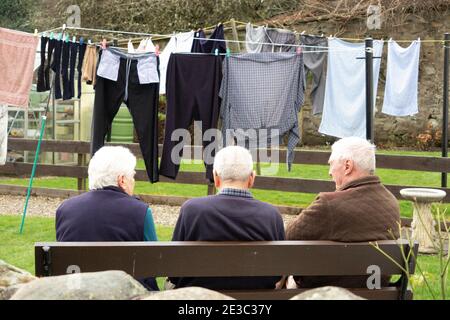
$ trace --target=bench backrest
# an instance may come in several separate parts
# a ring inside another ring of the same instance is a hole
[[[405,299],[412,298],[411,292],[406,289],[407,282],[403,269],[409,269],[410,274],[414,273],[415,263],[414,259],[404,262],[401,247],[407,255],[410,247],[408,242],[404,240],[396,241],[378,241],[381,250],[399,264],[402,268],[375,249],[371,243],[340,243],[328,241],[291,241],[247,242],[56,242],[35,244],[36,276],[53,276],[66,274],[76,266],[82,272],[92,272],[110,270],[122,270],[137,278],[171,276],[175,277],[192,276],[265,276],[288,275],[318,276],[333,275],[368,275],[368,266],[379,266],[382,275],[403,275],[398,287],[392,287],[375,290],[362,289],[354,291],[359,295],[370,298],[395,299]],[[240,290],[227,293],[233,297],[249,299],[285,299],[304,290]],[[415,243],[413,250],[417,254],[418,247]]]

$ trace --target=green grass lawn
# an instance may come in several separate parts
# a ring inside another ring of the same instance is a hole
[[[378,169],[376,173],[384,184],[417,186],[426,187],[440,187],[441,173],[402,170]],[[184,184],[172,183],[157,183],[153,184],[139,181],[136,184],[135,194],[140,194],[163,195],[172,196],[195,197],[205,196],[207,193],[207,185],[201,185]],[[315,198],[315,194],[289,192],[285,192],[273,190],[258,190],[254,189],[252,192],[257,199],[277,205],[281,205],[305,207],[309,205]],[[278,177],[312,179],[331,180],[328,174],[328,165],[304,165],[294,164],[290,173],[285,164],[281,163],[277,172],[274,176]],[[40,187],[77,190],[77,180],[73,178],[64,178],[48,177],[46,178],[36,178],[32,184],[36,187]],[[381,150],[379,154],[404,155],[439,156],[439,152],[399,151],[391,151]],[[181,166],[180,170],[190,172],[204,172],[204,165],[199,161],[194,161],[190,162],[184,161]],[[404,217],[412,217],[412,206],[410,202],[400,200],[401,215]],[[0,178],[0,184],[7,184],[28,186],[28,179],[18,179]],[[142,169],[146,168],[142,160],[138,160],[137,168]],[[442,207],[447,207],[447,205],[442,205]]]
[[[25,225],[24,234],[19,235],[20,216],[0,216],[0,259],[7,261],[9,263],[26,270],[34,274],[34,242],[55,241],[55,235],[54,218],[34,217],[28,217]],[[418,262],[425,274],[435,295],[439,297],[439,283],[438,279],[439,269],[439,261],[437,256],[420,256]],[[432,295],[428,291],[425,284],[416,269],[416,275],[413,280],[415,288],[414,295],[416,299],[431,299]],[[172,236],[173,228],[160,226],[157,226],[157,233],[159,241],[169,241]],[[158,277],[158,285],[163,289],[163,279]],[[450,282],[448,282],[446,290],[448,297],[450,294]]]

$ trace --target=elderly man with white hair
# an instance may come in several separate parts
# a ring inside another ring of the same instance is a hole
[[[57,241],[71,242],[86,241],[157,241],[154,223],[151,210],[148,205],[133,196],[135,182],[134,177],[135,173],[136,159],[129,149],[117,146],[115,147],[107,146],[98,150],[90,161],[88,170],[89,184],[90,191],[64,201],[56,211],[56,235]],[[154,278],[148,278],[139,281],[150,290],[159,290]]]
[[[399,237],[400,210],[398,202],[392,193],[381,184],[379,177],[375,176],[375,146],[363,139],[355,137],[348,137],[334,142],[329,160],[330,167],[329,173],[336,185],[336,192],[321,192],[309,207],[303,210],[286,228],[286,236],[288,240],[327,240],[345,242],[362,242],[380,240],[392,240]],[[344,287],[366,287],[366,277],[301,277],[296,279],[298,284],[302,287],[313,287],[325,285],[334,285]]]
[[[230,146],[222,149],[216,154],[213,166],[213,174],[215,185],[219,191],[217,195],[193,199],[186,202],[181,208],[178,220],[173,235],[173,241],[264,241],[285,240],[285,235],[283,221],[277,209],[271,205],[254,199],[249,190],[253,185],[255,180],[252,156],[247,149],[237,146]],[[263,289],[274,288],[280,277],[235,277],[231,278],[215,277],[202,277],[200,278],[169,278],[169,281],[177,287],[198,286],[216,290],[223,289]]]

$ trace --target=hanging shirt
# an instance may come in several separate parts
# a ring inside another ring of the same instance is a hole
[[[261,52],[264,45],[264,43],[266,43],[269,41],[266,32],[265,27],[263,26],[258,27],[254,28],[251,24],[252,23],[247,23],[246,28],[246,51],[249,53],[257,53]]]
[[[191,52],[194,53],[215,53],[215,49],[218,49],[219,53],[225,53],[227,48],[224,36],[224,29],[223,24],[219,24],[215,29],[209,38],[210,39],[206,39],[206,36],[203,30],[199,30],[199,31],[195,33],[195,38],[192,45]],[[213,41],[218,40],[220,41]]]
[[[155,47],[151,39],[152,38],[144,38],[146,39],[142,39],[137,49],[135,49],[133,43],[129,40],[127,48],[128,49],[128,53],[146,53],[155,52]]]
[[[284,135],[288,133],[288,154],[287,161],[289,169],[294,157],[293,151],[300,139],[298,121],[298,113],[304,100],[304,75],[303,56],[292,53],[257,53],[235,55],[228,57],[224,60],[223,79],[219,95],[222,99],[221,112],[223,137],[227,137],[227,129],[233,129],[235,138],[240,141],[248,139],[250,145],[257,145],[254,137],[246,135],[245,130],[254,128],[261,135],[259,140],[267,141],[267,146],[270,146],[272,137],[281,139]],[[277,136],[271,136],[275,132],[273,128],[279,131]]]
[[[341,138],[351,136],[366,138],[366,105],[365,82],[365,43],[351,43],[335,38],[328,39],[328,55],[327,72],[324,107],[319,132],[328,135]],[[374,59],[373,76],[373,95],[375,103],[381,60],[382,59]],[[381,57],[383,45],[383,41],[379,40],[373,40],[374,57]]]
[[[8,106],[6,105],[0,105],[0,165],[4,165],[6,162],[7,153],[8,123]]]
[[[268,42],[275,45],[265,44],[262,48],[262,52],[295,52],[296,50],[295,43],[296,45],[296,35],[292,31],[281,29],[274,29],[266,28],[265,32],[267,33]]]
[[[167,68],[170,57],[172,53],[189,53],[191,50],[195,31],[190,32],[180,33],[172,36],[162,52],[159,57],[160,59],[160,94],[166,94],[166,78]]]
[[[419,69],[420,47],[420,39],[412,42],[409,47],[403,48],[391,39],[388,43],[387,71],[384,100],[382,112],[389,115],[396,116],[406,116],[418,113],[418,79]]]

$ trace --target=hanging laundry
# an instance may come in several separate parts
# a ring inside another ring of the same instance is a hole
[[[246,28],[246,44],[245,42],[247,54],[248,53],[257,53],[261,52],[265,42],[266,43],[270,41],[269,40],[267,36],[266,31],[264,26],[256,27],[252,27],[251,23],[247,23]]]
[[[306,35],[300,35],[300,44],[307,46],[302,48],[304,52],[308,52],[303,55],[305,71],[305,78],[309,72],[312,74],[312,87],[310,96],[311,96],[313,109],[312,107],[313,114],[318,114],[322,113],[324,101],[326,80],[325,68],[326,66],[326,53],[328,44],[326,38],[322,37]]]
[[[385,92],[382,112],[389,115],[396,116],[410,116],[418,113],[418,85],[420,50],[420,39],[412,42],[409,47],[403,48],[396,42],[390,39],[388,43],[387,71],[385,88]]]
[[[37,92],[42,92],[50,90],[51,87],[50,72],[51,61],[54,49],[55,49],[55,41],[49,38],[41,37],[41,42],[40,49],[41,47],[40,56],[40,64],[38,68],[37,79]],[[47,44],[47,52],[45,51]],[[45,56],[46,52],[48,54]]]
[[[77,68],[78,74],[78,99],[80,99],[82,94],[82,69],[84,59],[86,50],[86,46],[87,47],[85,43],[80,43],[79,48],[79,52]]]
[[[142,39],[137,49],[135,49],[133,44],[131,40],[129,40],[128,45],[128,53],[150,53],[150,52],[154,53],[156,49],[151,39],[152,38],[145,38],[143,39]]]
[[[154,53],[129,54],[115,48],[103,49],[98,66],[92,125],[91,154],[93,154],[104,145],[104,140],[119,109],[121,104],[125,102],[131,114],[145,164],[149,179],[152,183],[158,181],[158,114],[159,92],[158,58]]]
[[[226,53],[227,46],[225,41],[213,41],[216,40],[225,40],[224,33],[224,29],[223,24],[219,24],[215,29],[208,40],[205,34],[202,29],[195,33],[195,37],[193,43],[191,51],[193,53],[215,53],[215,49],[218,49],[219,53]]]
[[[37,82],[36,91],[39,92],[43,92],[48,90],[47,88],[48,84],[47,83],[48,79],[45,78],[45,74],[46,54],[46,50],[49,39],[46,37],[41,37],[40,40],[40,66],[38,67],[37,78]]]
[[[62,97],[64,101],[70,99],[70,83],[69,72],[69,68],[71,49],[71,43],[67,41],[64,41],[63,44],[62,54],[61,67],[61,72],[63,84],[63,93]]]
[[[191,51],[194,36],[195,32],[191,31],[192,32],[180,33],[176,34],[172,36],[169,41],[160,55],[160,94],[166,94],[166,78],[167,68],[170,57],[172,53],[187,53]]]
[[[61,75],[62,77],[61,70],[62,72],[61,65],[61,60],[63,48],[63,41],[59,40],[53,39],[54,43],[54,53],[51,68],[55,74],[54,81],[54,95],[55,99],[62,99],[61,80]]]
[[[295,52],[296,50],[295,43],[296,45],[296,35],[292,31],[281,29],[274,29],[266,28],[266,33],[268,40],[267,42],[275,44],[284,44],[282,45],[269,45],[267,44],[262,47],[262,52]]]
[[[217,128],[219,113],[220,102],[219,97],[219,89],[222,78],[222,57],[213,55],[179,54],[173,53],[170,58],[167,71],[167,105],[165,131],[165,136],[160,167],[160,174],[170,178],[175,179],[179,170],[179,164],[175,163],[171,156],[173,150],[181,141],[172,141],[172,133],[177,129],[188,129],[194,119],[202,122],[202,133],[204,134],[208,129]],[[213,177],[212,172],[212,166],[205,163],[206,169],[206,177],[212,181]],[[211,143],[207,141],[203,141],[203,147],[205,148]]]
[[[366,106],[365,83],[365,43],[351,43],[335,38],[328,39],[328,55],[325,97],[322,119],[318,132],[328,135],[341,138],[351,136],[366,138]],[[381,59],[374,59],[373,74],[373,90],[374,104],[376,97]],[[382,57],[383,41],[379,40],[373,40],[373,53],[374,57]]]
[[[8,128],[8,106],[6,105],[0,105],[0,165],[4,165],[6,163],[7,153]]]
[[[290,170],[294,155],[294,149],[300,140],[298,120],[298,115],[304,99],[304,68],[302,55],[291,53],[259,53],[255,54],[244,54],[227,57],[224,62],[224,74],[220,91],[220,97],[222,98],[221,113],[223,137],[227,136],[227,128],[236,130],[233,138],[240,140],[247,139],[250,144],[257,145],[253,137],[245,135],[240,129],[267,129],[272,131],[267,134],[272,134],[278,130],[277,138],[281,140],[284,135],[288,133],[288,150],[287,163]],[[267,138],[267,146],[271,144],[271,139]],[[259,134],[267,132],[264,130],[258,130]],[[230,140],[225,142],[230,145]]]
[[[70,50],[69,71],[69,82],[68,89],[69,91],[67,95],[66,94],[66,99],[72,99],[75,95],[75,80],[76,68],[76,64],[79,48],[79,44],[75,42],[71,42],[70,45]]]
[[[0,29],[0,103],[19,107],[28,108],[29,99],[29,95],[31,88],[33,76],[33,70],[39,38],[31,34],[2,28]]]
[[[86,83],[94,86],[95,88],[96,82],[96,78],[97,56],[97,49],[95,45],[87,45],[83,62],[82,71],[82,80],[87,82]]]

